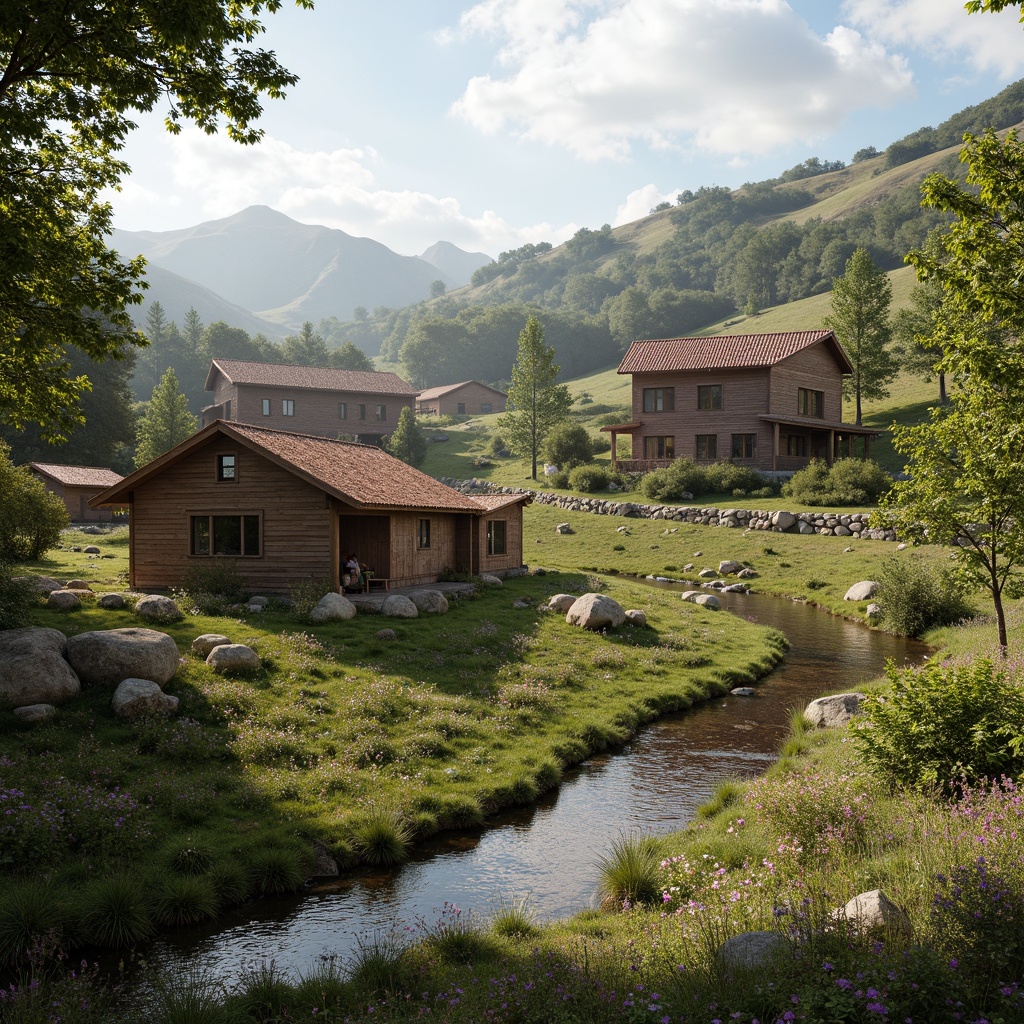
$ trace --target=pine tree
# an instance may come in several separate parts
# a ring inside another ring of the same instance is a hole
[[[198,427],[197,419],[190,413],[186,396],[180,392],[177,378],[172,368],[168,369],[153,392],[151,400],[147,404],[138,426],[135,465],[140,467],[148,463],[194,433]]]
[[[508,392],[508,412],[499,420],[499,428],[510,450],[521,457],[530,458],[532,463],[532,478],[536,481],[538,456],[551,428],[566,416],[572,405],[572,398],[566,385],[554,383],[560,368],[553,361],[554,349],[544,345],[542,326],[536,317],[531,316],[519,337],[517,360],[512,369],[511,385]]]
[[[416,422],[412,407],[404,406],[401,411],[397,426],[386,443],[386,448],[392,455],[413,467],[421,466],[426,457],[427,443],[422,429]]]

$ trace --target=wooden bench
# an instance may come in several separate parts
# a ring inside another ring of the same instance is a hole
[[[375,585],[380,586],[385,591],[389,591],[390,587],[390,578],[377,577],[366,577],[365,581],[366,585],[366,592],[369,593]]]

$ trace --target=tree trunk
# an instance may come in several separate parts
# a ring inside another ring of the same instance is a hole
[[[997,589],[993,591],[993,597],[996,615],[999,648],[1001,658],[1005,660],[1007,656],[1007,651],[1008,645],[1005,615],[1000,591]]]
[[[858,427],[862,425],[862,416],[861,393],[859,382],[856,388],[856,412],[855,423]]]
[[[938,375],[939,389],[939,397],[940,405],[944,405],[948,404],[948,400],[946,390],[945,374],[941,371]]]

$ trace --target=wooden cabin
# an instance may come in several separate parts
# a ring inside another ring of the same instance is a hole
[[[121,475],[108,468],[62,465],[31,462],[27,467],[44,485],[46,489],[63,500],[73,523],[112,522],[116,510],[110,507],[92,508],[89,503],[94,496],[123,480]]]
[[[204,389],[213,393],[213,402],[202,410],[204,427],[218,419],[275,429],[333,437],[343,436],[368,444],[379,444],[396,428],[402,407],[414,408],[417,390],[395,373],[350,370],[213,358]]]
[[[127,505],[130,510],[130,585],[136,589],[166,589],[180,586],[187,567],[231,557],[252,589],[281,594],[301,580],[327,579],[340,588],[343,564],[351,552],[391,588],[437,581],[443,571],[499,573],[523,565],[522,516],[528,494],[467,497],[373,446],[217,420],[93,499],[93,506]]]
[[[633,341],[617,372],[632,375],[632,421],[600,428],[612,436],[612,467],[629,472],[644,472],[668,465],[679,456],[706,463],[729,461],[768,471],[799,470],[815,457],[830,462],[842,455],[854,455],[854,442],[860,439],[865,459],[876,431],[842,422],[842,379],[854,369],[832,330],[817,330],[757,335],[698,337]],[[617,436],[627,433],[632,439],[631,459],[617,459]]]
[[[427,389],[419,393],[416,404],[416,412],[421,415],[443,415],[460,416],[482,415],[506,412],[507,396],[504,392],[475,380]]]

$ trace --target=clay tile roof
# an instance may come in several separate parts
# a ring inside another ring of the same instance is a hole
[[[427,389],[419,393],[418,399],[422,401],[442,397],[463,387],[469,384],[476,384],[499,395],[505,396],[504,392],[478,381],[470,380],[455,384],[445,385]]]
[[[115,485],[123,479],[121,475],[107,468],[78,466],[72,466],[31,462],[29,468],[38,473],[49,477],[66,486],[76,486],[105,488]]]
[[[504,507],[522,502],[531,503],[533,499],[531,495],[526,493],[504,494],[482,494],[473,496],[473,500],[486,511],[496,511]]]
[[[852,367],[832,331],[821,329],[810,331],[747,335],[695,337],[633,341],[618,369],[619,374],[679,370],[705,370],[772,366],[809,347],[824,342],[830,345],[844,372],[852,372]]]
[[[362,371],[213,358],[205,389],[211,390],[211,380],[215,367],[233,384],[271,386],[364,393],[378,395],[396,395],[413,398],[418,390],[396,374],[388,372]]]

